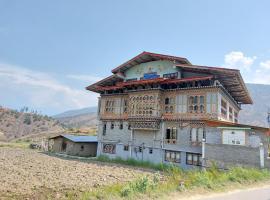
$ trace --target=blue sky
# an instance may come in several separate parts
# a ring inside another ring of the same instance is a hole
[[[0,105],[16,109],[26,106],[40,111],[45,114],[55,114],[67,110],[97,105],[97,94],[85,91],[84,87],[101,78],[109,75],[111,69],[119,65],[143,51],[148,51],[186,57],[194,64],[213,66],[220,66],[240,69],[246,82],[270,84],[270,28],[269,24],[270,16],[270,1],[226,0],[222,1],[178,0],[173,1],[143,0],[130,1],[122,0],[107,1],[99,0],[80,0],[76,1],[66,0],[49,0],[45,1],[25,0],[0,0]]]

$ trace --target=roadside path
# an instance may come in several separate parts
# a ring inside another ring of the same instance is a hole
[[[192,198],[189,200],[270,200],[270,185],[269,185],[258,188],[253,188],[245,190],[238,190],[226,193],[210,195],[212,196],[209,197],[204,196]]]

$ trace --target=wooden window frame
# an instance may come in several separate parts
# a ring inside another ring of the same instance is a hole
[[[186,152],[186,164],[189,165],[198,166],[202,166],[202,154],[198,153],[196,153]],[[188,155],[191,155],[192,159],[193,160],[188,160]],[[197,156],[197,161],[194,161],[194,157]]]
[[[178,135],[178,131],[177,127],[167,127],[165,137],[165,143],[168,144],[176,144],[177,142]],[[169,137],[166,136],[170,135],[169,136]]]
[[[125,151],[129,151],[129,145],[124,145],[123,150]]]
[[[165,150],[165,156],[164,160],[168,162],[181,163],[181,153],[182,152],[178,151]],[[170,155],[169,157],[171,158],[167,158],[167,154],[169,153]],[[178,153],[179,157],[179,159],[176,158]],[[174,153],[174,158],[172,158],[172,156]]]

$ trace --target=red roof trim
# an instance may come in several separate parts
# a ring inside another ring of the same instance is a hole
[[[226,71],[231,71],[238,72],[241,70],[236,69],[220,67],[205,66],[197,65],[192,65],[180,64],[176,64],[176,66],[181,67],[185,67],[189,68],[187,67],[194,68],[203,69],[216,70],[221,71],[225,70]]]
[[[161,59],[170,60],[184,60],[188,63],[190,63],[186,58],[173,56],[161,54],[154,53],[143,51],[145,52],[143,52],[131,59],[117,67],[112,70],[112,73],[115,73],[125,66],[139,58],[144,55],[146,55],[158,57]]]
[[[137,85],[150,84],[157,83],[164,84],[177,83],[193,81],[208,80],[213,78],[213,76],[200,77],[196,76],[198,77],[193,77],[178,79],[174,79],[160,78],[145,80],[137,80],[126,82],[122,82],[118,83],[114,86],[96,86],[95,89],[100,90],[113,90],[120,89],[126,86]]]

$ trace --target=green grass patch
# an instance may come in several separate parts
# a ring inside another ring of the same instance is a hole
[[[76,196],[77,199],[143,199],[152,199],[161,197],[172,192],[181,192],[202,189],[210,191],[221,190],[234,184],[249,184],[270,179],[270,171],[265,169],[262,170],[253,168],[234,167],[227,171],[217,169],[214,165],[210,169],[204,170],[184,170],[178,167],[171,165],[166,165],[161,168],[148,163],[142,163],[138,161],[135,162],[132,160],[126,162],[131,165],[135,163],[137,167],[140,163],[144,167],[148,167],[161,169],[161,171],[152,176],[143,176],[135,180],[125,183],[120,183],[112,185],[95,188],[90,191],[82,193],[80,196]],[[104,161],[109,158],[102,157],[97,159]],[[117,158],[113,160],[109,162],[116,162]],[[72,200],[72,193],[68,195]],[[120,163],[124,162],[120,159]]]
[[[121,164],[126,165],[137,167],[148,168],[156,170],[163,171],[169,168],[170,166],[171,165],[162,164],[164,163],[156,164],[146,161],[139,161],[132,158],[129,158],[125,160],[119,157],[114,158],[116,159],[111,159],[107,156],[106,155],[102,155],[98,157],[97,156],[96,160],[101,162],[105,162]]]
[[[14,142],[0,142],[0,147],[4,147],[17,148],[21,148],[25,149],[29,148],[30,142],[27,142],[18,141]]]

